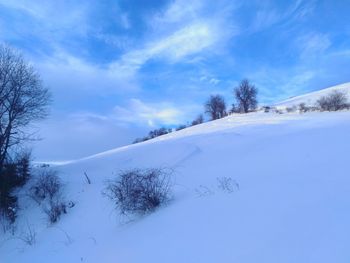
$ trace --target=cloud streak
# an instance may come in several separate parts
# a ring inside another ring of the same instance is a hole
[[[159,104],[149,103],[145,103],[138,99],[131,99],[126,107],[116,106],[113,112],[113,117],[120,122],[132,123],[134,124],[145,125],[145,124],[151,127],[154,127],[158,125],[175,125],[186,121],[186,114],[177,107],[169,103],[163,102]]]
[[[111,70],[124,76],[132,76],[148,61],[152,59],[165,59],[173,63],[179,62],[191,55],[197,54],[214,45],[220,38],[215,32],[215,27],[208,23],[202,22],[204,23],[197,23],[189,25],[162,39],[146,44],[144,48],[131,51],[123,55],[121,59],[115,62],[111,63],[110,68]]]
[[[305,34],[301,36],[296,39],[296,43],[297,47],[300,51],[300,55],[302,59],[310,59],[310,57],[314,57],[318,55],[322,55],[331,45],[331,41],[327,35],[315,32],[310,32],[312,33]]]

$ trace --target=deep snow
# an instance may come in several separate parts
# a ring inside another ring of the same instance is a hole
[[[350,124],[350,112],[298,113],[279,114],[258,112],[244,115],[234,115],[173,133],[146,142],[117,149],[55,167],[66,184],[65,192],[68,200],[73,200],[76,204],[56,225],[48,226],[44,213],[22,193],[18,232],[13,238],[9,233],[0,237],[0,262],[129,262],[238,262],[242,263],[269,262],[316,262],[350,262],[350,176],[349,172]],[[175,169],[174,199],[170,204],[149,215],[130,222],[118,215],[111,202],[101,194],[107,179],[112,178],[121,170],[136,167],[167,167]],[[37,231],[37,243],[29,247],[18,239],[27,222]],[[233,193],[226,193],[217,187],[217,177],[230,177],[239,185]],[[91,185],[86,184],[84,172],[93,180]]]

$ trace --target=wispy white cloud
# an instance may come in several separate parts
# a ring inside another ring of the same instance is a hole
[[[199,53],[215,44],[219,40],[219,36],[217,35],[213,26],[208,23],[203,22],[199,22],[188,26],[187,26],[175,32],[164,38],[146,44],[144,48],[135,50],[128,52],[121,57],[121,59],[115,62],[111,63],[110,68],[117,72],[122,72],[123,76],[132,75],[144,65],[148,61],[151,59],[160,58],[166,59],[172,62],[177,62],[191,55]]]
[[[265,8],[258,11],[257,11],[255,19],[254,19],[250,30],[254,32],[264,29],[276,23],[281,20],[283,16],[275,10],[273,9],[265,9]]]
[[[84,60],[61,51],[62,52],[57,51],[54,56],[37,61],[36,61],[35,65],[43,79],[45,83],[49,84],[54,93],[68,91],[82,92],[82,96],[86,95],[86,91],[90,94],[119,94],[127,92],[129,94],[139,91],[140,87],[136,79],[123,75],[122,72],[115,72],[112,68],[89,63]]]
[[[13,1],[0,0],[0,5],[11,10],[18,12],[21,17],[25,17],[26,16],[31,18],[31,20],[24,20],[27,22],[21,24],[17,21],[17,27],[15,28],[10,27],[11,30],[17,30],[19,34],[18,37],[23,37],[23,34],[28,34],[36,37],[52,45],[56,45],[58,40],[62,40],[66,37],[74,35],[78,35],[82,36],[86,35],[90,27],[89,28],[88,18],[90,7],[88,3],[84,1],[46,1],[34,0],[29,2],[25,0],[11,0]],[[15,36],[14,32],[8,36],[13,37]]]
[[[122,13],[124,14],[121,14],[120,18],[120,22],[123,28],[126,29],[130,29],[131,27],[131,22],[127,13]]]
[[[301,58],[308,59],[311,57],[313,57],[324,53],[331,45],[332,44],[330,38],[325,34],[315,32],[311,32],[303,35],[299,37],[295,40],[297,48],[299,49]]]
[[[149,37],[140,48],[134,49],[122,55],[120,59],[110,64],[111,69],[117,72],[123,72],[124,75],[133,76],[144,64],[153,59],[161,59],[171,63],[184,62],[193,63],[194,57],[206,53],[222,51],[224,44],[239,31],[234,24],[227,21],[228,17],[228,10],[231,10],[231,5],[227,4],[225,9],[219,9],[208,14],[209,1],[190,1],[178,0],[172,2],[167,8],[150,19],[150,25],[152,29]]]
[[[350,49],[341,49],[343,50],[339,50],[331,53],[330,56],[334,56],[345,57],[350,57]]]
[[[276,25],[280,26],[284,24],[294,23],[303,19],[308,15],[312,13],[315,7],[315,0],[306,1],[304,0],[299,0],[292,3],[284,10],[282,10],[276,6],[274,2],[270,1],[260,1],[254,18],[250,27],[249,32],[255,32],[266,29],[272,26]]]
[[[215,26],[209,22],[199,22],[187,26],[176,32],[168,37],[150,45],[148,49],[147,49],[151,56],[165,56],[173,61],[177,61],[187,56],[200,52],[216,43],[219,39],[218,35],[215,31]]]
[[[95,87],[97,91],[104,87],[108,89],[135,89],[139,70],[148,62],[154,59],[168,63],[194,63],[199,56],[205,57],[207,53],[222,51],[222,46],[234,33],[236,29],[232,24],[227,22],[227,13],[231,6],[227,0],[225,9],[218,9],[208,14],[208,7],[211,1],[192,1],[178,0],[170,2],[169,6],[150,17],[150,25],[149,36],[145,37],[135,48],[135,41],[126,36],[95,30],[90,17],[93,7],[89,2],[79,1],[65,1],[58,3],[51,1],[44,2],[37,0],[32,1],[30,5],[26,0],[18,0],[10,1],[0,0],[0,5],[22,12],[32,17],[34,26],[28,25],[16,28],[38,36],[45,44],[51,48],[51,53],[41,58],[32,57],[34,61],[45,74],[45,78],[52,83],[60,83],[62,87]],[[78,54],[71,54],[70,46],[74,45],[76,52],[78,45],[71,38],[77,34],[83,37],[90,37],[92,31],[94,39],[99,40],[123,53],[118,53],[103,65],[94,64],[86,59],[89,55],[85,47],[78,48]],[[131,21],[127,12],[120,12],[117,16],[115,21],[125,29],[131,29]],[[214,79],[211,84],[218,83]],[[74,85],[68,85],[70,80]],[[25,35],[20,32],[19,37]],[[39,52],[43,51],[38,47]],[[61,78],[62,74],[66,78]]]
[[[310,88],[309,84],[313,79],[319,72],[315,69],[308,69],[303,67],[299,67],[291,68],[287,71],[283,69],[279,69],[270,67],[262,67],[254,72],[250,72],[249,76],[251,80],[255,83],[259,90],[259,98],[261,103],[271,103],[294,96],[299,95],[304,92]]]
[[[183,0],[177,0],[170,2],[170,4],[165,10],[158,13],[150,20],[150,24],[155,28],[163,27],[165,26],[169,27],[169,24],[176,25],[179,23],[185,23],[199,17],[201,9],[205,6],[205,1],[195,0],[191,1]]]
[[[137,123],[141,125],[146,124],[151,127],[159,125],[173,125],[178,124],[184,121],[185,117],[183,112],[177,107],[169,103],[164,102],[160,103],[145,103],[138,99],[131,99],[126,107],[117,106],[114,108],[113,117],[122,122],[133,123]]]
[[[105,6],[97,1],[91,1],[77,0],[73,1],[67,0],[58,1],[50,0],[45,1],[39,0],[13,0],[9,1],[5,0],[0,0],[0,9],[11,15],[12,23],[3,22],[0,17],[0,29],[1,31],[0,40],[4,41],[29,42],[36,42],[29,47],[39,53],[45,53],[41,50],[50,50],[46,53],[51,55],[58,50],[63,50],[67,53],[71,52],[78,56],[87,58],[96,55],[89,52],[90,45],[96,40],[103,41],[105,45],[114,47],[118,51],[124,49],[133,42],[124,35],[117,35],[113,30],[120,29],[129,30],[132,26],[128,13],[120,11],[117,3],[110,5],[111,12],[102,18],[100,14],[106,11]]]
[[[209,83],[213,85],[216,85],[221,82],[220,81],[218,78],[210,76],[211,75],[203,75],[200,77],[200,81],[203,82],[205,82]]]

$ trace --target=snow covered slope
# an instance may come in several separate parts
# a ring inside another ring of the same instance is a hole
[[[296,106],[297,106],[301,103],[305,103],[308,106],[314,106],[318,99],[319,99],[323,96],[326,96],[332,92],[336,90],[337,91],[344,92],[350,100],[350,83],[345,83],[343,84],[324,89],[306,94],[304,95],[293,97],[284,101],[275,104],[276,107],[281,108]]]
[[[220,262],[261,263],[282,262],[313,263],[328,262],[350,263],[350,175],[349,171],[350,127],[350,112],[325,113],[288,114],[258,113],[231,116],[166,135],[150,141],[113,150],[56,167],[66,184],[66,198],[77,203],[56,225],[48,226],[46,216],[22,193],[18,231],[13,238],[9,233],[0,238],[0,263],[43,262],[65,263],[76,262],[162,262]],[[174,199],[170,204],[149,215],[134,221],[126,223],[113,208],[113,204],[102,195],[106,180],[115,177],[119,170],[136,167],[167,167],[175,169]],[[219,189],[217,178],[228,177],[236,181],[235,192],[228,193]],[[27,245],[18,238],[25,236],[27,223],[31,225],[37,234],[36,243],[32,246]],[[84,171],[93,180],[91,186],[85,182]]]

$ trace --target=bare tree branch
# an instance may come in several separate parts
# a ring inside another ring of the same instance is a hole
[[[255,86],[249,83],[248,79],[243,79],[245,80],[242,80],[239,86],[234,89],[234,94],[236,98],[238,105],[238,111],[242,113],[246,113],[252,110],[255,110],[257,106],[257,97],[256,99],[257,94],[257,90]]]
[[[226,116],[226,106],[225,99],[220,95],[211,95],[207,102],[205,104],[205,111],[209,116],[210,114],[211,119],[214,120],[222,118]]]
[[[50,101],[50,95],[48,89],[43,86],[39,75],[23,58],[20,53],[5,45],[0,45],[0,169],[2,168],[5,161],[8,156],[9,149],[32,137],[24,130],[31,122],[42,119],[47,116],[48,109],[48,105]]]

